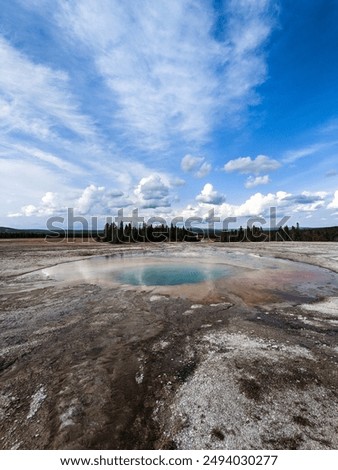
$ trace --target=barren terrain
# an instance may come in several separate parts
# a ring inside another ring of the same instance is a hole
[[[237,244],[199,243],[193,250],[214,250],[216,257],[236,252],[246,255],[266,256],[296,261],[283,275],[271,272],[255,272],[219,283],[165,288],[134,288],[84,280],[65,282],[42,275],[40,270],[58,264],[101,255],[153,252],[164,253],[189,252],[191,244],[162,244],[119,246],[93,242],[53,243],[40,240],[0,240],[0,449],[332,449],[338,449],[338,347],[337,343],[338,313],[338,252],[336,243],[247,243]],[[309,273],[301,279],[298,262],[323,268],[323,279],[331,279],[319,289]],[[300,281],[307,289],[295,289]]]

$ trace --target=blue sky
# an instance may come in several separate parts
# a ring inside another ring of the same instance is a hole
[[[269,217],[270,207],[277,207],[278,217],[290,216],[289,225],[299,223],[303,226],[329,226],[338,225],[338,2],[334,0],[156,0],[73,0],[0,0],[0,226],[45,228],[48,217],[64,216],[68,208],[73,208],[77,216],[115,216],[121,207],[128,216],[135,207],[143,217],[162,216],[169,222],[175,216],[205,218],[211,209],[219,218],[236,217],[239,225],[251,217]]]

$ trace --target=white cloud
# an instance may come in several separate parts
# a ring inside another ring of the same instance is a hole
[[[85,188],[76,204],[76,210],[81,214],[86,214],[90,212],[94,205],[95,205],[101,200],[103,192],[106,189],[102,186],[98,187],[92,184]]]
[[[189,206],[182,211],[182,217],[205,217],[206,211],[210,210],[210,205],[215,205],[215,216],[219,217],[222,219],[229,217],[255,217],[268,216],[270,208],[273,207],[277,208],[285,213],[288,211],[292,204],[287,199],[291,194],[283,191],[279,191],[275,193],[269,193],[265,195],[259,192],[254,194],[241,204],[232,204],[224,202],[216,204],[211,202],[207,203],[208,198],[208,194],[212,193],[214,187],[207,187],[204,192],[204,197],[200,193],[198,203],[195,207]]]
[[[300,194],[296,194],[290,195],[285,199],[290,202],[290,210],[293,212],[313,212],[321,208],[325,205],[325,199],[329,193],[323,191],[315,192],[304,191]]]
[[[318,143],[295,150],[293,150],[289,151],[284,154],[283,161],[285,163],[292,163],[300,159],[314,154],[330,146],[334,145],[338,142],[336,141],[332,142]]]
[[[338,209],[338,190],[336,191],[335,191],[333,199],[328,205],[328,209]]]
[[[170,182],[172,186],[177,186],[175,187],[184,186],[186,183],[186,181],[181,178],[176,178],[178,177],[174,178],[170,181]]]
[[[220,205],[221,204],[225,201],[225,196],[215,190],[214,189],[212,184],[208,183],[207,182],[201,192],[196,198],[197,201],[206,204]]]
[[[216,40],[213,33],[215,17],[211,4],[190,0],[183,2],[157,2],[145,0],[140,3],[112,0],[67,2],[60,0],[61,7],[58,16],[59,26],[69,37],[74,47],[84,47],[91,53],[97,69],[111,92],[110,98],[115,111],[113,124],[121,126],[127,135],[136,137],[138,144],[152,149],[166,146],[173,136],[189,142],[203,142],[214,127],[218,125],[221,117],[238,115],[250,105],[257,102],[255,88],[266,80],[266,64],[262,49],[272,30],[273,22],[269,9],[273,1],[255,2],[254,8],[246,2],[228,2],[227,13],[229,20],[223,39]]]
[[[246,184],[245,182],[245,187],[249,189],[255,187],[259,185],[264,185],[269,183],[270,181],[270,179],[268,175],[263,175],[265,176],[255,176],[257,177],[249,176],[247,179]]]
[[[10,147],[11,152],[15,151],[14,152],[18,154],[30,156],[35,158],[43,162],[45,162],[57,168],[66,172],[79,175],[85,172],[79,167],[49,152],[42,151],[42,150],[37,148],[25,145],[17,144],[12,144]]]
[[[170,207],[171,205],[169,194],[169,187],[162,179],[159,175],[151,175],[141,179],[134,192],[137,197],[137,202],[142,208],[149,209],[154,209],[160,207]]]
[[[182,158],[181,165],[182,170],[186,172],[190,172],[196,170],[201,164],[204,160],[204,157],[194,156],[187,154]]]
[[[107,215],[116,213],[117,209],[127,207],[133,204],[137,206],[168,207],[175,198],[175,194],[169,199],[169,189],[186,184],[183,180],[162,172],[156,173],[164,192],[162,200],[157,199],[159,195],[154,186],[149,183],[149,175],[151,170],[141,163],[125,159],[116,158],[112,161],[101,158],[88,160],[87,168],[81,168],[49,152],[45,152],[32,146],[14,144],[2,146],[0,153],[0,197],[3,202],[0,211],[0,217],[12,216],[41,217],[64,212],[67,207],[73,207],[76,212],[82,215]],[[142,194],[136,195],[134,191],[140,180],[146,185],[140,189]],[[56,195],[54,199],[55,204],[51,206],[50,194]],[[88,184],[91,180],[95,183]]]
[[[24,205],[16,212],[12,212],[7,215],[10,217],[46,217],[58,214],[65,214],[68,208],[74,209],[74,214],[87,215],[102,215],[109,216],[118,209],[129,205],[133,202],[125,197],[122,191],[116,190],[109,190],[102,186],[97,186],[92,184],[81,190],[76,190],[69,187],[63,193],[47,191],[37,202]]]
[[[268,193],[266,196],[261,193],[256,193],[241,205],[234,208],[235,216],[257,216],[262,215],[271,207],[282,207],[287,205],[285,200],[289,194],[283,191],[279,191],[275,193]]]
[[[236,171],[242,174],[246,174],[250,173],[257,174],[272,171],[277,169],[282,165],[276,160],[272,159],[267,156],[263,155],[258,155],[254,160],[250,157],[242,157],[235,159],[231,160],[224,165],[224,170],[227,172],[234,172]]]
[[[0,36],[0,59],[1,63],[0,84],[0,133],[2,133],[0,157],[5,157],[5,172],[10,165],[13,171],[11,177],[4,182],[9,191],[4,193],[8,202],[7,212],[19,214],[24,206],[34,206],[36,210],[30,207],[23,213],[41,213],[46,209],[41,202],[41,195],[49,191],[56,193],[62,187],[69,198],[67,205],[74,205],[74,194],[92,181],[100,181],[99,186],[109,187],[109,182],[114,180],[114,185],[129,192],[141,177],[149,174],[150,170],[145,164],[136,161],[118,151],[114,142],[105,142],[104,137],[97,135],[92,121],[80,111],[75,98],[70,91],[70,78],[66,73],[34,62]],[[120,198],[119,203],[122,208],[131,202],[127,198]],[[111,201],[106,197],[102,203],[109,208]],[[164,179],[174,179],[169,175],[163,175]],[[20,186],[20,191],[15,190],[16,186]],[[0,183],[3,178],[0,173]]]
[[[129,206],[132,204],[132,200],[125,196],[123,192],[119,190],[110,190],[103,186],[98,186],[91,184],[84,189],[81,195],[74,203],[74,211],[84,215],[88,215],[90,214],[111,216],[114,211],[121,208]]]
[[[62,126],[75,133],[82,136],[93,136],[93,126],[89,119],[80,113],[68,90],[68,76],[62,71],[54,70],[49,67],[34,63],[13,47],[10,43],[0,36],[0,61],[1,65],[0,82],[0,111],[1,121],[0,128],[4,132],[18,131],[43,140],[55,136],[55,125]]]
[[[295,205],[295,206],[291,208],[292,212],[296,213],[305,212],[314,212],[321,208],[323,208],[325,205],[325,201],[323,200],[319,201],[317,201],[312,203]]]
[[[31,204],[36,206],[40,204],[41,197],[48,192],[68,194],[69,190],[67,183],[61,175],[43,166],[36,161],[28,161],[23,158],[0,158],[0,199],[2,203],[0,206],[0,215],[4,216],[8,213],[19,213],[22,206]]]
[[[7,216],[12,217],[31,217],[35,216],[40,217],[46,217],[54,215],[66,210],[66,208],[62,207],[62,203],[60,198],[58,194],[49,191],[45,193],[41,200],[37,205],[31,204],[25,205],[21,207],[20,212],[15,213],[11,213]]]
[[[202,178],[208,175],[210,172],[212,168],[211,164],[206,162],[204,162],[200,167],[198,171],[196,172],[195,176],[199,178]]]
[[[305,191],[300,194],[294,194],[283,191],[278,191],[274,193],[263,194],[259,192],[252,195],[246,200],[240,204],[233,204],[222,201],[221,204],[217,196],[221,196],[214,189],[211,184],[206,184],[201,194],[196,197],[198,204],[194,207],[188,207],[182,211],[184,217],[194,216],[203,218],[206,214],[206,210],[210,210],[210,205],[215,205],[215,215],[223,219],[230,217],[242,218],[245,217],[269,217],[270,208],[276,208],[278,213],[288,216],[301,213],[312,213],[321,209],[324,207],[328,193],[324,191],[312,192]],[[334,200],[328,207],[333,209],[338,208],[338,191],[336,191]]]
[[[201,156],[194,156],[187,154],[182,158],[181,165],[182,170],[186,172],[193,172],[194,176],[198,178],[202,178],[208,175],[212,168],[211,164],[205,161],[205,158]]]

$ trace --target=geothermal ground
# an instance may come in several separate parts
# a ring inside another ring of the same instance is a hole
[[[0,247],[0,449],[338,449],[338,349],[337,340],[338,318],[338,245],[334,243],[262,243],[222,244],[216,243],[115,246],[93,242],[53,243],[40,240],[2,240]],[[182,286],[158,287],[134,287],[74,277],[71,281],[61,280],[43,274],[43,268],[100,255],[159,254],[189,256],[190,251],[203,257],[207,251],[220,258],[236,253],[244,258],[265,257],[295,261],[284,265],[284,271],[249,271],[232,279]],[[305,265],[320,267],[315,274],[305,269]]]

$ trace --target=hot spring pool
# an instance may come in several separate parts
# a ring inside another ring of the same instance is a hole
[[[123,269],[120,273],[117,274],[117,280],[123,284],[151,286],[169,286],[185,284],[193,284],[217,279],[228,276],[231,270],[225,266],[201,265],[189,265],[174,264],[156,265],[142,265],[127,269]]]
[[[172,294],[182,292],[182,295],[199,296],[208,296],[212,291],[217,296],[232,292],[241,297],[257,295],[261,292],[267,297],[275,294],[284,299],[291,298],[298,301],[311,300],[320,292],[321,296],[330,295],[337,284],[337,274],[310,265],[237,251],[227,251],[215,248],[208,250],[188,249],[184,251],[135,253],[119,253],[111,255],[102,256],[61,264],[41,270],[41,274],[47,279],[70,283],[80,283],[101,284],[112,287],[129,286],[136,289],[145,288]]]

